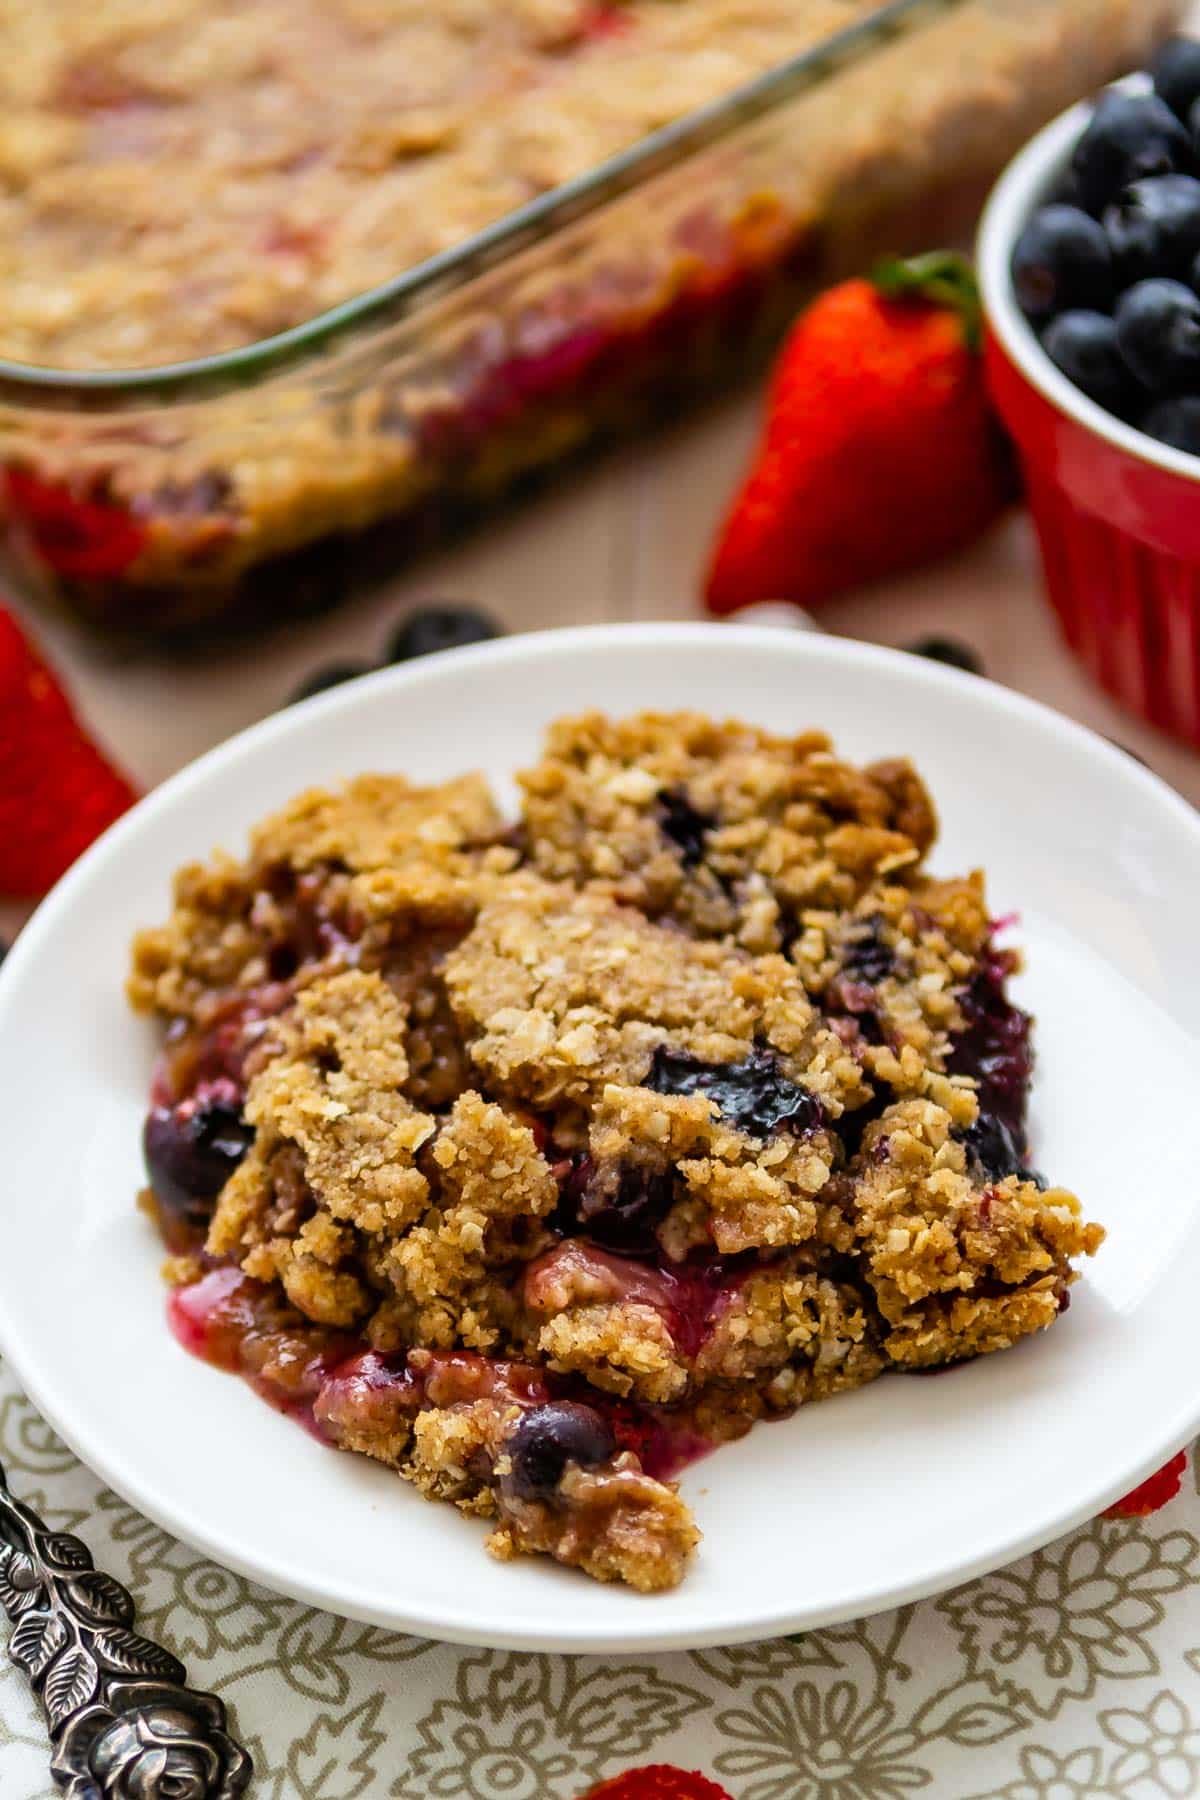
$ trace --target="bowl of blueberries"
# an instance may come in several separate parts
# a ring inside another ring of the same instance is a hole
[[[1019,450],[1048,589],[1068,641],[1108,692],[1152,722],[1200,746],[1200,39],[1173,37],[1149,68],[1061,116],[1031,141],[1005,172],[989,200],[980,228],[979,269],[988,327],[987,364],[992,397]]]

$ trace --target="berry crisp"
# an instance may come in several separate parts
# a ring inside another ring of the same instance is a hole
[[[493,1555],[538,1554],[647,1592],[682,1579],[700,1535],[673,1478],[693,1459],[769,1420],[892,1371],[931,1370],[1003,1348],[1054,1323],[1102,1229],[1031,1167],[1024,1108],[1033,1065],[1029,1017],[1005,996],[1018,956],[998,945],[980,873],[944,879],[924,867],[938,830],[928,791],[905,759],[851,767],[816,730],[789,737],[690,714],[560,719],[522,783],[520,819],[505,820],[479,775],[424,790],[384,773],[305,793],[253,832],[248,853],[181,869],[169,920],[135,939],[130,998],[165,1023],[145,1131],[146,1208],[167,1242],[171,1324],[182,1344],[242,1377],[328,1443],[379,1459],[432,1498],[488,1520]]]

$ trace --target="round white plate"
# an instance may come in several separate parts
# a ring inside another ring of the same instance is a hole
[[[1200,1186],[1194,1177],[1200,1005],[1200,816],[1149,773],[1097,737],[1001,687],[905,655],[817,636],[722,626],[592,628],[521,637],[381,673],[266,720],[155,791],[83,858],[26,928],[0,976],[0,1345],[36,1404],[82,1459],[127,1500],[194,1547],[283,1593],[381,1626],[486,1645],[567,1651],[692,1646],[768,1637],[910,1601],[1012,1559],[1092,1515],[1147,1475],[1200,1428],[1194,1325],[1200,1281]],[[324,1449],[236,1380],[187,1356],[166,1330],[157,1238],[132,1201],[141,1179],[139,1137],[155,1031],[129,1014],[121,992],[132,929],[164,915],[172,869],[220,844],[239,849],[250,824],[302,786],[381,768],[432,781],[480,765],[500,782],[535,755],[541,728],[556,714],[595,705],[614,712],[690,706],[788,731],[821,724],[853,758],[909,752],[928,778],[943,815],[935,869],[987,868],[995,913],[1018,911],[1031,965],[1021,995],[1040,1017],[1033,1122],[1037,1163],[1076,1189],[1110,1234],[1057,1326],[1039,1339],[931,1380],[894,1376],[765,1428],[688,1470],[682,1486],[706,1535],[693,1569],[677,1592],[648,1598],[599,1585],[538,1559],[501,1566],[483,1553],[481,1527],[421,1498],[381,1467]]]

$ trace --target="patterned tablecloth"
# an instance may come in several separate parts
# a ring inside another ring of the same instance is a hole
[[[574,1800],[598,1780],[647,1761],[669,1761],[714,1775],[737,1800],[905,1800],[919,1792],[941,1800],[1135,1800],[1200,1794],[1200,1466],[1193,1460],[1180,1495],[1146,1520],[1097,1521],[1030,1558],[939,1599],[792,1640],[665,1656],[574,1658],[466,1650],[388,1634],[286,1602],[181,1546],[100,1485],[56,1440],[0,1365],[0,1455],[16,1487],[56,1528],[84,1531],[99,1563],[131,1587],[143,1629],[172,1647],[197,1682],[220,1691],[261,1772],[250,1792],[262,1800]],[[0,1793],[4,1800],[49,1800],[44,1738],[18,1671],[0,1661]]]
[[[105,1489],[53,1438],[0,1364],[0,1457],[19,1492],[54,1525],[86,1535],[98,1562],[133,1590],[144,1629],[179,1654],[196,1684],[221,1692],[258,1764],[254,1800],[575,1800],[595,1782],[642,1763],[665,1761],[703,1770],[741,1800],[1082,1800],[1200,1795],[1200,1481],[1194,1456],[1178,1498],[1144,1521],[1098,1521],[1021,1563],[932,1602],[792,1640],[696,1654],[578,1659],[454,1649],[367,1629],[280,1600],[177,1544]],[[491,607],[510,629],[580,620],[690,615],[708,530],[743,458],[754,416],[747,402],[618,461],[396,583],[386,594],[323,621],[309,621],[245,658],[121,660],[46,619],[36,626],[106,739],[147,785],[281,700],[301,675],[336,656],[376,655],[394,618],[413,597],[462,595]],[[1039,595],[1028,526],[1015,518],[955,564],[831,607],[822,622],[851,634],[904,645],[925,631],[949,632],[974,644],[994,677],[1047,700],[1128,745],[1199,802],[1200,758],[1120,713],[1086,681],[1059,645]],[[0,1656],[0,1800],[49,1800],[44,1739],[23,1682]]]

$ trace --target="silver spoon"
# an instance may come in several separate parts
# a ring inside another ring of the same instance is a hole
[[[133,1598],[114,1578],[96,1570],[90,1552],[77,1537],[51,1531],[31,1509],[13,1496],[0,1466],[0,1607],[12,1624],[8,1656],[25,1673],[45,1715],[51,1746],[50,1772],[69,1800],[103,1800],[109,1796],[138,1796],[140,1800],[234,1800],[245,1791],[254,1770],[249,1754],[227,1733],[225,1706],[216,1697],[187,1688],[185,1667],[164,1649],[133,1631]]]

